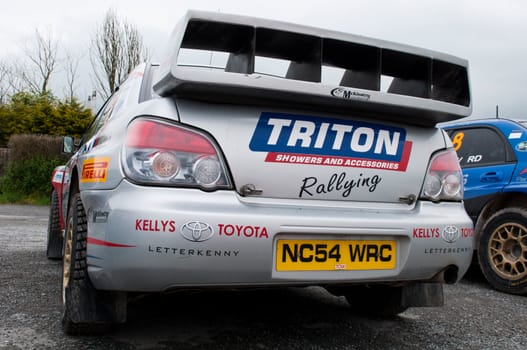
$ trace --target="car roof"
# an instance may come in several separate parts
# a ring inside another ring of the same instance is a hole
[[[465,119],[453,122],[444,123],[439,126],[444,129],[449,129],[462,127],[475,126],[494,126],[498,128],[505,127],[521,127],[526,128],[527,124],[527,119],[497,118],[484,118],[474,119]]]

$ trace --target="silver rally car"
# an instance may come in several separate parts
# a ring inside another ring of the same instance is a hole
[[[416,306],[440,306],[443,302],[442,284],[458,282],[470,265],[473,248],[473,226],[463,207],[463,183],[458,161],[449,139],[435,124],[468,116],[472,110],[466,61],[443,53],[348,34],[267,20],[216,13],[190,11],[172,34],[168,57],[159,65],[146,63],[135,69],[99,111],[80,143],[72,145],[72,138],[64,137],[64,146],[75,151],[70,161],[54,175],[53,188],[59,192],[51,207],[48,257],[63,258],[63,326],[66,333],[88,333],[126,320],[127,292],[160,292],[189,288],[323,286],[336,295],[344,295],[355,311],[390,316]]]

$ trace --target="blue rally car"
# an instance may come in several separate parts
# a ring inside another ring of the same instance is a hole
[[[464,199],[467,212],[474,222],[476,239],[477,255],[482,272],[491,285],[498,290],[514,294],[527,294],[527,288],[527,120],[489,119],[482,119],[445,124],[443,127],[450,137],[457,152],[464,177]]]

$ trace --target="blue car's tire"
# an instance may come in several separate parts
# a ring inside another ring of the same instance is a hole
[[[479,239],[478,250],[478,258],[479,264],[484,275],[490,284],[496,289],[500,291],[512,294],[527,294],[527,208],[512,207],[500,210],[491,216],[483,226]]]

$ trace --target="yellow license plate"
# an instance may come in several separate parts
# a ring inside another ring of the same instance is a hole
[[[276,250],[276,267],[277,271],[324,271],[347,270],[389,270],[395,268],[396,260],[396,242],[392,240],[278,240]]]

